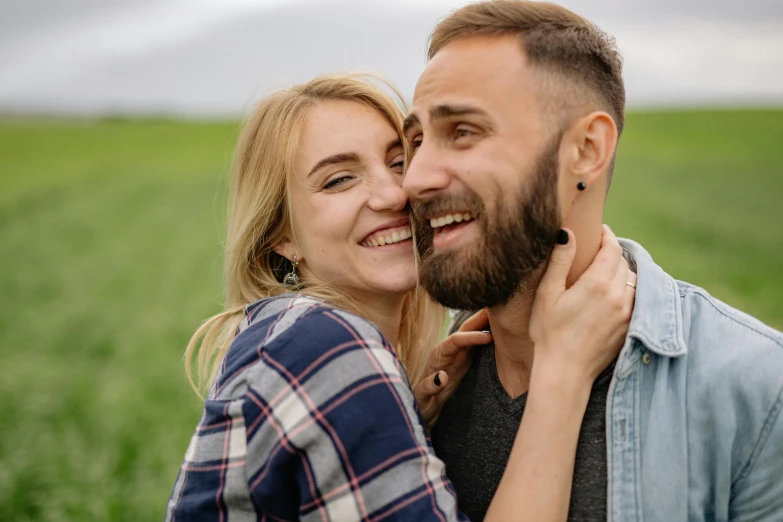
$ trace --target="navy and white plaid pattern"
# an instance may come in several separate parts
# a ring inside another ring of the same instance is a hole
[[[205,402],[202,417],[188,449],[168,505],[166,521],[365,521],[443,521],[466,520],[458,513],[454,491],[444,473],[444,464],[434,455],[404,371],[393,349],[369,322],[308,297],[293,295],[263,300],[246,307],[245,318]]]

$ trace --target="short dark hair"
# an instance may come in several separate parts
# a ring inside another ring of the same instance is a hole
[[[615,40],[591,22],[561,6],[552,3],[524,0],[486,0],[460,8],[440,22],[431,34],[428,55],[430,60],[444,47],[455,40],[476,36],[517,36],[532,65],[567,80],[569,89],[576,90],[578,101],[584,103],[589,99],[613,118],[620,135],[625,121],[625,90],[622,75],[622,59],[616,47]],[[560,106],[572,106],[571,96],[558,89],[553,89],[552,94],[563,99],[552,100]],[[610,178],[614,161],[609,172]]]

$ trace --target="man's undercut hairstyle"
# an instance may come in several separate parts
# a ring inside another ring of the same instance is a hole
[[[517,36],[532,67],[540,69],[547,80],[543,88],[549,98],[550,107],[569,121],[590,106],[606,111],[614,120],[620,135],[624,124],[625,92],[622,74],[622,59],[616,47],[614,38],[606,34],[593,23],[561,6],[552,3],[523,0],[487,0],[460,8],[438,24],[431,35],[428,53],[429,60],[452,41],[476,36]],[[610,178],[613,165],[609,171]]]

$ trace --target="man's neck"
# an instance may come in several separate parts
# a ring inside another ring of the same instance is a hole
[[[515,295],[504,305],[489,309],[489,317],[495,352],[495,358],[498,376],[502,385],[510,397],[514,398],[524,393],[528,390],[534,354],[533,343],[529,335],[529,322],[536,290],[540,279],[540,274],[536,274],[522,290]]]
[[[529,323],[536,292],[544,272],[543,268],[531,276],[520,291],[504,305],[491,308],[489,312],[490,324],[494,341],[496,366],[500,381],[509,396],[514,398],[526,392],[529,387],[535,349],[529,334]],[[598,227],[570,227],[578,238],[576,256],[566,283],[569,288],[587,270],[598,252],[601,240],[600,222]]]

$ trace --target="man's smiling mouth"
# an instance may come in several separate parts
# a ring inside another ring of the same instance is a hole
[[[443,233],[446,226],[456,223],[463,223],[471,221],[475,219],[469,212],[456,212],[447,214],[434,218],[429,218],[430,225],[437,234]]]

